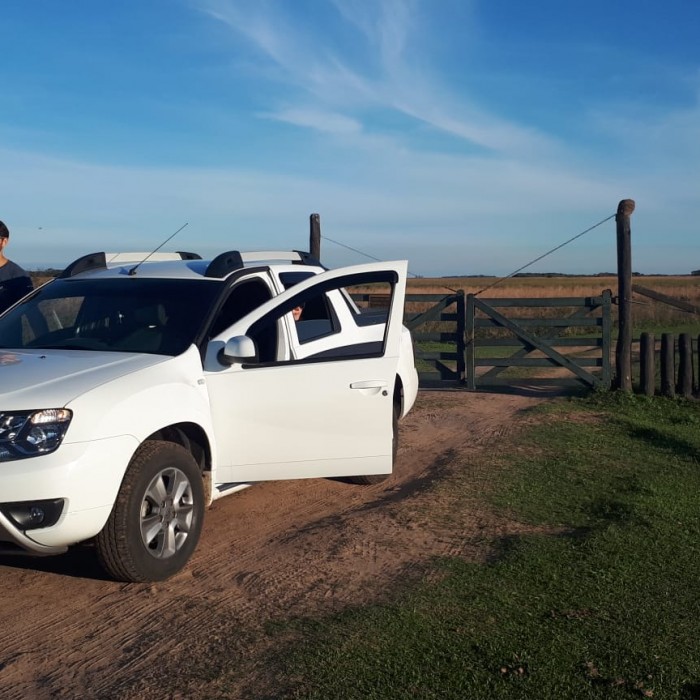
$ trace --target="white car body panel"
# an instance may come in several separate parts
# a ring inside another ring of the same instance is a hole
[[[17,410],[42,408],[63,407],[73,399],[100,386],[141,369],[147,369],[167,359],[161,356],[141,354],[128,354],[109,352],[86,352],[78,350],[38,350],[0,351],[0,357],[5,358],[0,364],[0,381],[3,410]]]
[[[208,375],[207,380],[215,417],[219,462],[217,478],[229,482],[353,475],[359,472],[370,474],[391,472],[391,421],[392,403],[391,392],[396,366],[395,358],[330,362],[302,365],[294,364],[246,369],[232,368],[230,372]],[[372,381],[373,389],[351,389],[352,384],[367,377],[379,377]]]
[[[129,353],[124,354],[67,350],[36,351],[22,353],[23,361],[11,368],[6,366],[0,377],[9,390],[1,392],[4,411],[43,408],[70,408],[74,416],[62,445],[108,439],[125,435],[132,437],[139,444],[151,434],[166,426],[184,422],[191,422],[201,426],[213,442],[210,408],[198,350],[193,345],[182,355],[175,357]],[[19,389],[22,383],[34,382],[24,392]],[[31,459],[41,461],[45,456]],[[121,470],[122,476],[127,464]]]
[[[213,441],[209,403],[199,353],[193,345],[185,353],[177,357],[149,356],[156,359],[151,365],[94,388],[89,394],[84,394],[65,405],[74,412],[74,418],[67,432],[64,444],[131,434],[140,443],[150,435],[166,426],[187,422],[201,426]],[[97,405],[101,407],[100,411],[92,410]]]
[[[52,406],[65,406],[73,411],[74,417],[60,449],[52,454],[0,464],[1,501],[8,502],[66,498],[66,510],[57,524],[50,528],[32,531],[29,539],[45,546],[65,546],[96,535],[104,525],[114,502],[127,466],[139,445],[150,435],[166,426],[187,422],[201,426],[215,445],[209,403],[197,349],[192,347],[182,355],[173,358],[151,355],[122,355],[122,362],[113,362],[101,370],[101,383],[73,400],[61,403],[74,375],[81,378],[88,375],[97,359],[94,355],[108,355],[113,358],[115,353],[87,353],[79,351],[58,351],[57,361],[67,360],[63,365],[76,371],[50,384],[55,400]],[[216,475],[216,464],[212,463],[212,474]],[[127,366],[133,371],[123,374]]]
[[[114,438],[64,445],[54,453],[34,458],[2,463],[2,501],[8,502],[63,498],[67,499],[65,509],[57,524],[52,527],[29,531],[27,535],[28,540],[38,545],[37,554],[44,548],[64,549],[69,545],[96,535],[103,527],[111,510],[122,480],[125,467],[140,443],[132,436],[122,436]]]
[[[419,382],[418,374],[415,364],[413,347],[411,335],[407,328],[403,327],[401,337],[401,349],[398,366],[398,373],[401,378],[403,385],[403,397],[402,408],[400,416],[402,418],[406,416],[413,406],[417,397]]]

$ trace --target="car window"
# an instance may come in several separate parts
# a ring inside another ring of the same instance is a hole
[[[279,275],[280,280],[286,290],[287,289],[315,275],[316,273],[309,271],[305,271],[286,272],[281,272]]]
[[[222,332],[273,296],[269,286],[259,278],[243,280],[232,289],[215,316],[209,332],[209,337],[214,337]]]
[[[381,273],[365,273],[361,278],[370,280],[377,293],[381,293],[385,301],[383,308],[356,307],[352,314],[348,307],[340,316],[331,299],[342,299],[340,292],[347,286],[346,278],[339,278],[311,288],[294,296],[251,326],[246,333],[258,344],[259,362],[282,361],[270,351],[269,334],[279,327],[280,320],[286,315],[290,315],[296,307],[302,306],[301,316],[291,324],[292,338],[296,340],[296,352],[288,361],[292,362],[312,360],[316,361],[359,357],[380,356],[383,352],[388,316],[394,289],[394,279],[384,273],[384,280]],[[353,317],[363,318],[362,322],[357,322]]]
[[[391,290],[385,285],[377,284],[369,285],[355,285],[347,286],[342,290],[343,298],[351,312],[354,322],[359,326],[365,326],[384,323],[390,310],[391,304]]]
[[[340,332],[341,328],[336,312],[326,293],[320,293],[299,304],[294,318],[295,322],[293,328],[300,343],[307,343],[313,340]]]

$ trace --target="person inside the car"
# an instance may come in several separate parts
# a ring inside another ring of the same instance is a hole
[[[292,314],[295,321],[299,321],[302,315],[304,306],[303,304],[299,304],[292,309]]]

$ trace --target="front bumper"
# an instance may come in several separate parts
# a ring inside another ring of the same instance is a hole
[[[0,554],[10,554],[15,553],[19,550],[25,553],[41,556],[57,554],[63,553],[67,550],[68,546],[56,546],[50,547],[42,545],[28,537],[23,530],[16,525],[12,520],[0,512]]]
[[[62,511],[55,524],[48,527],[25,528],[0,511],[0,551],[17,551],[18,547],[28,553],[39,555],[58,554],[66,551],[68,546],[95,536],[105,524],[117,495],[126,468],[139,443],[133,436],[120,436],[82,443],[64,444],[55,452],[49,455],[7,462],[0,462],[0,503],[7,504],[20,502],[29,503],[59,499],[64,501]]]

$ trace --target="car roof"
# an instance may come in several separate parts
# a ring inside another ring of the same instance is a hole
[[[303,251],[227,251],[209,260],[202,259],[198,254],[185,252],[165,253],[130,252],[112,253],[99,252],[83,256],[66,267],[58,277],[62,279],[73,278],[116,278],[121,276],[178,279],[215,279],[222,280],[243,269],[255,267],[273,268],[279,272],[299,271],[304,268],[317,274],[325,269],[319,262]]]

